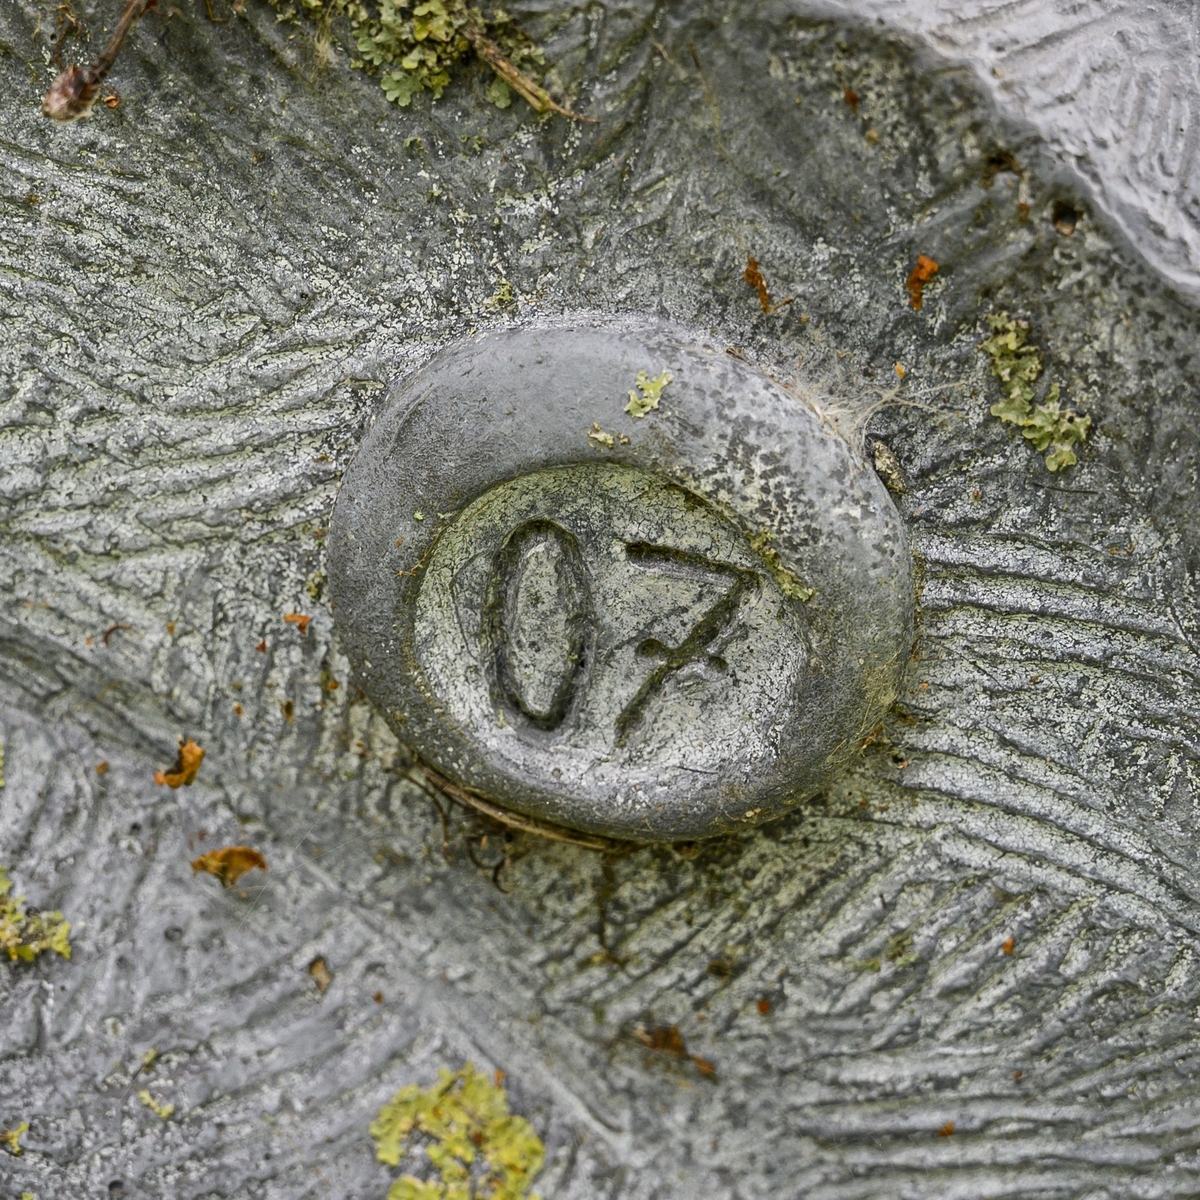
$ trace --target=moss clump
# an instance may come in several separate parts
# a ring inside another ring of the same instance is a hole
[[[1017,426],[1038,451],[1046,454],[1045,463],[1051,473],[1076,464],[1075,445],[1086,440],[1091,424],[1091,418],[1059,405],[1060,390],[1057,382],[1051,386],[1043,403],[1034,407],[1035,385],[1044,368],[1044,356],[1038,348],[1028,342],[1029,322],[1011,318],[1007,312],[988,316],[992,335],[980,345],[990,360],[991,370],[1004,392],[1004,399],[990,407],[991,414],[1006,422]]]
[[[514,90],[539,112],[554,111],[568,115],[533,78],[544,64],[544,55],[502,7],[486,11],[463,0],[427,0],[414,4],[404,0],[269,0],[282,21],[298,21],[302,13],[317,25],[317,46],[328,48],[332,26],[337,20],[346,22],[359,57],[351,59],[351,66],[378,74],[387,98],[404,108],[422,91],[430,91],[437,100],[451,81],[453,70],[472,52],[489,64],[496,75],[487,91],[487,99],[501,109],[509,107]]]
[[[50,950],[69,960],[71,952],[69,940],[70,923],[64,920],[61,912],[28,912],[24,905],[24,896],[10,896],[12,883],[5,868],[0,868],[0,951],[6,952],[10,960],[32,961],[45,951]]]
[[[370,1129],[380,1161],[392,1166],[421,1149],[442,1178],[438,1181],[424,1182],[408,1174],[395,1182],[388,1191],[388,1200],[538,1200],[528,1191],[544,1160],[544,1145],[526,1120],[510,1114],[500,1071],[493,1082],[468,1063],[455,1073],[442,1068],[438,1083],[425,1090],[414,1084],[404,1088],[383,1107]]]

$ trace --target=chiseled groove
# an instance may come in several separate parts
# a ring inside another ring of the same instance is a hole
[[[1064,920],[1060,919],[1028,933],[1023,929],[1015,931],[1021,936],[1021,953],[1010,956],[996,954],[990,978],[976,981],[971,995],[964,998],[936,1022],[936,1037],[952,1043],[969,1031],[986,1029],[990,1031],[1000,1024],[993,1011],[1010,1001],[1027,1002],[1046,970],[1060,962],[1079,931],[1078,924]],[[1011,1020],[1005,1022],[1005,1055],[1015,1060],[1025,1056],[1033,1057],[1047,1050],[1069,1033],[1069,1025],[1044,1018],[1031,1025]],[[1092,969],[1086,984],[1092,992],[1103,991],[1114,976],[1099,969]],[[1080,1000],[1085,1005],[1089,997],[1081,994]]]
[[[1184,678],[1188,684],[1200,680],[1200,664],[1189,649],[1180,654],[1164,646],[1156,637],[1104,626],[1081,629],[1081,621],[1050,616],[1030,620],[1027,614],[984,614],[970,607],[961,607],[934,614],[923,621],[925,659],[936,662],[935,651],[944,646],[962,659],[995,661],[1000,668],[1005,659],[991,660],[982,651],[993,647],[1006,653],[1004,658],[1012,658],[1011,650],[1022,652],[1018,661],[1031,665],[1073,666],[1089,672],[1099,667],[1121,671],[1137,679],[1140,672],[1150,671],[1153,678],[1162,678],[1164,671]],[[962,645],[970,657],[954,648]]]
[[[1163,938],[1173,934],[1194,937],[1186,922],[1175,920],[1132,888],[1093,878],[1059,849],[1066,838],[1049,835],[1044,825],[1020,816],[1007,818],[1004,825],[1012,827],[1012,836],[999,837],[992,813],[985,813],[982,820],[973,808],[925,794],[915,816],[930,827],[933,843],[948,862],[990,873],[991,877],[1013,880],[1013,885],[1028,888],[1040,887],[1071,897],[1084,897],[1100,900],[1131,927],[1146,927]]]
[[[1001,750],[1002,738],[980,727],[968,728],[946,725],[912,734],[909,743],[923,753],[943,760],[976,765],[981,788],[986,791],[990,781],[994,804],[1043,821],[1122,856],[1144,870],[1161,857],[1162,848],[1148,838],[1110,820],[1104,808],[1088,799],[1099,790],[1101,799],[1111,805],[1117,795],[1102,784],[1067,770],[1062,764],[1028,753],[1010,740],[1010,751]],[[1166,872],[1172,886],[1184,888],[1186,876],[1169,865]]]
[[[1123,1054],[1120,1036],[1128,1024],[1126,1015],[1101,1021],[1095,1002],[1128,981],[1129,963],[1110,960],[1114,936],[1101,934],[1101,911],[1096,906],[1075,904],[1039,922],[1033,918],[1014,924],[1009,933],[1015,936],[1019,947],[1011,957],[1001,954],[999,946],[993,947],[992,970],[979,992],[963,998],[958,1006],[934,1021],[938,1036],[944,1043],[974,1029],[993,1048],[1003,1043],[1006,1059],[1016,1066],[1048,1063],[1048,1055],[1060,1042],[1074,1040],[1085,1027],[1100,1049],[1100,1058],[1113,1062]],[[1038,967],[1060,970],[1081,936],[1091,933],[1103,948],[1065,985],[1040,1022],[1026,1022],[1023,1003],[1030,999],[1030,990],[1022,987]],[[1048,1070],[1038,1069],[1039,1085],[1053,1083]],[[1144,933],[1143,944],[1152,945],[1152,937]],[[962,980],[962,991],[976,982]],[[1054,1069],[1059,1073],[1070,1065],[1066,1063]]]
[[[862,1169],[964,1167],[1002,1164],[1007,1167],[1043,1164],[1048,1156],[1097,1170],[1116,1165],[1151,1164],[1162,1152],[1149,1138],[1144,1142],[1109,1143],[1099,1153],[1078,1136],[1087,1126],[1084,1107],[1042,1106],[1016,1100],[1007,1105],[993,1101],[943,1100],[927,1109],[900,1113],[884,1102],[788,1108],[788,1131],[839,1144],[840,1155]],[[1031,1110],[1040,1133],[1018,1139],[988,1136],[988,1124],[1006,1121],[1022,1122],[1021,1112]],[[938,1118],[956,1124],[955,1139],[949,1146],[936,1136]],[[1066,1131],[1075,1137],[1060,1137]]]
[[[1140,683],[1148,672],[1151,682],[1178,687],[1180,700],[1184,705],[1200,680],[1200,664],[1188,649],[1186,656],[1173,652],[1145,636],[1108,628],[1089,629],[1085,638],[1077,622],[1046,616],[1033,621],[1021,614],[982,617],[976,610],[961,608],[944,612],[924,622],[924,661],[939,664],[938,651],[975,665],[985,661],[1000,671],[1018,662],[1029,668],[1030,674],[1053,678],[1052,673],[1072,669],[1095,676],[1101,669],[1104,675],[1119,674]]]
[[[1006,937],[1015,937],[1026,928],[1035,927],[1046,920],[1053,902],[1045,892],[1035,889],[982,914],[980,923],[951,950],[945,952],[924,972],[920,991],[932,999],[951,1005],[949,997],[979,986],[980,977],[994,977],[1008,969],[1014,960],[1002,952]],[[1078,919],[1088,902],[1075,900],[1050,918],[1057,924]],[[949,1018],[946,1013],[939,1017],[933,1012],[940,1025]],[[1022,935],[1022,955],[1025,950],[1025,939]],[[960,1006],[969,999],[955,1002]]]
[[[1086,574],[1098,577],[1100,588],[1112,588],[1124,580],[1138,578],[1131,567],[1141,564],[1141,559],[1124,555],[1116,556],[1097,546],[1076,542],[1052,543],[1032,535],[1000,532],[945,535],[922,528],[914,540],[914,549],[926,564],[947,567],[963,567],[981,574],[1033,578],[1048,582],[1087,587],[1079,577]],[[1132,539],[1137,531],[1124,529],[1123,534]]]
[[[1077,1076],[1067,1084],[1052,1087],[1049,1096],[1069,1088],[1077,1094],[1089,1089],[1103,1096],[1106,1103],[1105,1117],[1089,1131],[1089,1137],[1098,1138],[1145,1135],[1156,1138],[1173,1127],[1193,1135],[1191,1143],[1196,1144],[1195,1132],[1200,1128],[1200,1108],[1197,1104],[1195,1082],[1200,1070],[1194,1035],[1195,1018],[1189,1010],[1177,1024],[1184,1026],[1175,1042],[1164,1044],[1161,1048],[1127,1047],[1103,1066],[1107,1073],[1101,1081],[1099,1070]],[[1151,1084],[1149,1090],[1136,1095],[1139,1087]]]
[[[957,574],[953,576],[932,574],[926,579],[921,596],[921,611],[939,613],[947,609],[971,608],[1004,616],[1058,617],[1084,627],[1096,627],[1161,638],[1187,647],[1183,635],[1166,619],[1154,619],[1145,606],[1102,597],[1062,584],[1052,585],[1026,579],[1010,578],[1000,581]]]
[[[984,771],[956,755],[938,754],[910,764],[907,785],[922,792],[922,810],[913,817],[927,820],[944,811],[935,794],[968,804],[967,810],[951,802],[957,823],[984,837],[990,823],[997,846],[1008,852],[1044,858],[1092,883],[1102,884],[1127,897],[1135,897],[1158,915],[1152,923],[1160,928],[1166,920],[1200,934],[1200,903],[1171,880],[1121,849],[1119,839],[1101,837],[1080,822],[1065,826],[1050,819],[1062,810],[1051,797],[1027,786],[1017,789],[999,772]],[[977,818],[976,810],[988,814]]]
[[[657,955],[639,971],[627,969],[598,986],[586,986],[584,976],[568,988],[558,984],[548,990],[547,995],[566,999],[583,994],[637,1012],[658,997],[704,973],[707,962],[720,957],[731,940],[744,941],[736,903],[726,902],[706,919],[693,926],[695,932],[685,943],[694,956],[690,959],[677,954],[666,964],[672,969],[664,971],[664,961]],[[790,888],[755,895],[761,902],[757,929],[773,926],[804,896],[807,909],[815,905],[832,910],[862,890],[857,861],[844,849],[810,877],[800,876]],[[642,918],[635,938],[619,943],[620,953],[637,953],[642,926],[662,924],[669,914],[661,909],[651,918]],[[672,906],[690,902],[686,896]],[[830,893],[842,894],[835,898]]]
[[[988,706],[971,711],[972,719],[983,728],[991,728],[990,719],[1002,713],[1018,737],[1035,718],[1042,729],[1094,727],[1099,720],[1120,729],[1128,740],[1165,742],[1195,751],[1192,736],[1200,711],[1192,702],[1197,693],[1185,680],[1169,679],[1148,664],[1138,670],[1100,661],[1082,661],[1076,658],[998,659],[979,653],[970,658],[955,654],[958,663],[973,669],[974,678],[965,679],[951,671],[941,672],[946,660],[930,659],[933,670],[923,671],[928,689],[914,691],[904,700],[907,713],[933,724],[944,720],[948,708],[960,707],[954,701],[965,697],[968,706],[977,701],[981,690],[989,699]],[[1144,711],[1136,717],[1088,706],[1118,694],[1138,701]],[[1037,715],[1013,714],[1010,700],[1029,693],[1035,687],[1042,707]],[[1087,701],[1078,694],[1087,690]],[[1014,673],[1014,664],[1024,669]]]

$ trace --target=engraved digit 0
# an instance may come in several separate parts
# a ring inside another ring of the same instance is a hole
[[[491,669],[493,696],[517,721],[547,732],[558,729],[577,705],[580,684],[590,659],[594,625],[587,571],[576,537],[552,521],[537,519],[516,527],[495,555],[481,623]]]

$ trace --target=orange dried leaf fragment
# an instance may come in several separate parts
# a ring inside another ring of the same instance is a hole
[[[765,279],[760,270],[757,259],[748,255],[746,268],[743,273],[743,278],[747,285],[756,290],[762,311],[767,314],[773,313],[792,303],[794,296],[777,304],[772,304]]]
[[[202,872],[217,876],[225,887],[233,886],[244,874],[253,869],[260,869],[265,873],[269,868],[264,856],[257,850],[244,846],[230,846],[203,854],[190,863],[194,872]]]
[[[1015,947],[1015,939],[1012,937],[1008,937],[1002,944],[1002,950],[1005,955],[1012,955]]]
[[[169,786],[174,789],[184,786],[189,786],[194,782],[206,752],[193,740],[180,737],[176,762],[170,769],[156,771],[154,777],[156,784]]]
[[[923,305],[923,291],[925,286],[939,270],[939,264],[929,257],[919,253],[917,263],[907,278],[906,287],[913,310],[920,310]]]
[[[309,963],[308,970],[320,994],[323,995],[333,981],[333,974],[330,970],[326,961],[322,956],[318,956]],[[266,869],[264,861],[263,869]]]
[[[649,1029],[639,1026],[634,1029],[633,1036],[649,1049],[679,1057],[687,1057],[686,1044],[678,1026],[656,1026]]]
[[[648,1049],[678,1058],[690,1060],[703,1075],[714,1078],[717,1070],[712,1063],[688,1051],[684,1038],[676,1025],[647,1028],[643,1026],[636,1026],[632,1032],[634,1037]]]
[[[312,615],[295,612],[285,613],[283,619],[285,623],[296,625],[301,634],[305,634],[312,619]]]

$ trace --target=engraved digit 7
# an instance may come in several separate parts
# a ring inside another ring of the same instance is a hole
[[[634,696],[617,717],[615,724],[617,746],[625,745],[629,735],[642,723],[652,698],[665,685],[669,678],[687,664],[702,658],[722,672],[727,668],[723,659],[708,652],[706,648],[733,625],[746,592],[758,586],[758,577],[754,572],[711,560],[685,551],[642,543],[632,543],[627,546],[627,559],[636,565],[690,578],[717,576],[731,581],[730,586],[703,615],[681,644],[671,648],[655,639],[647,639],[638,646],[638,655],[660,659],[659,664],[644,681]]]

